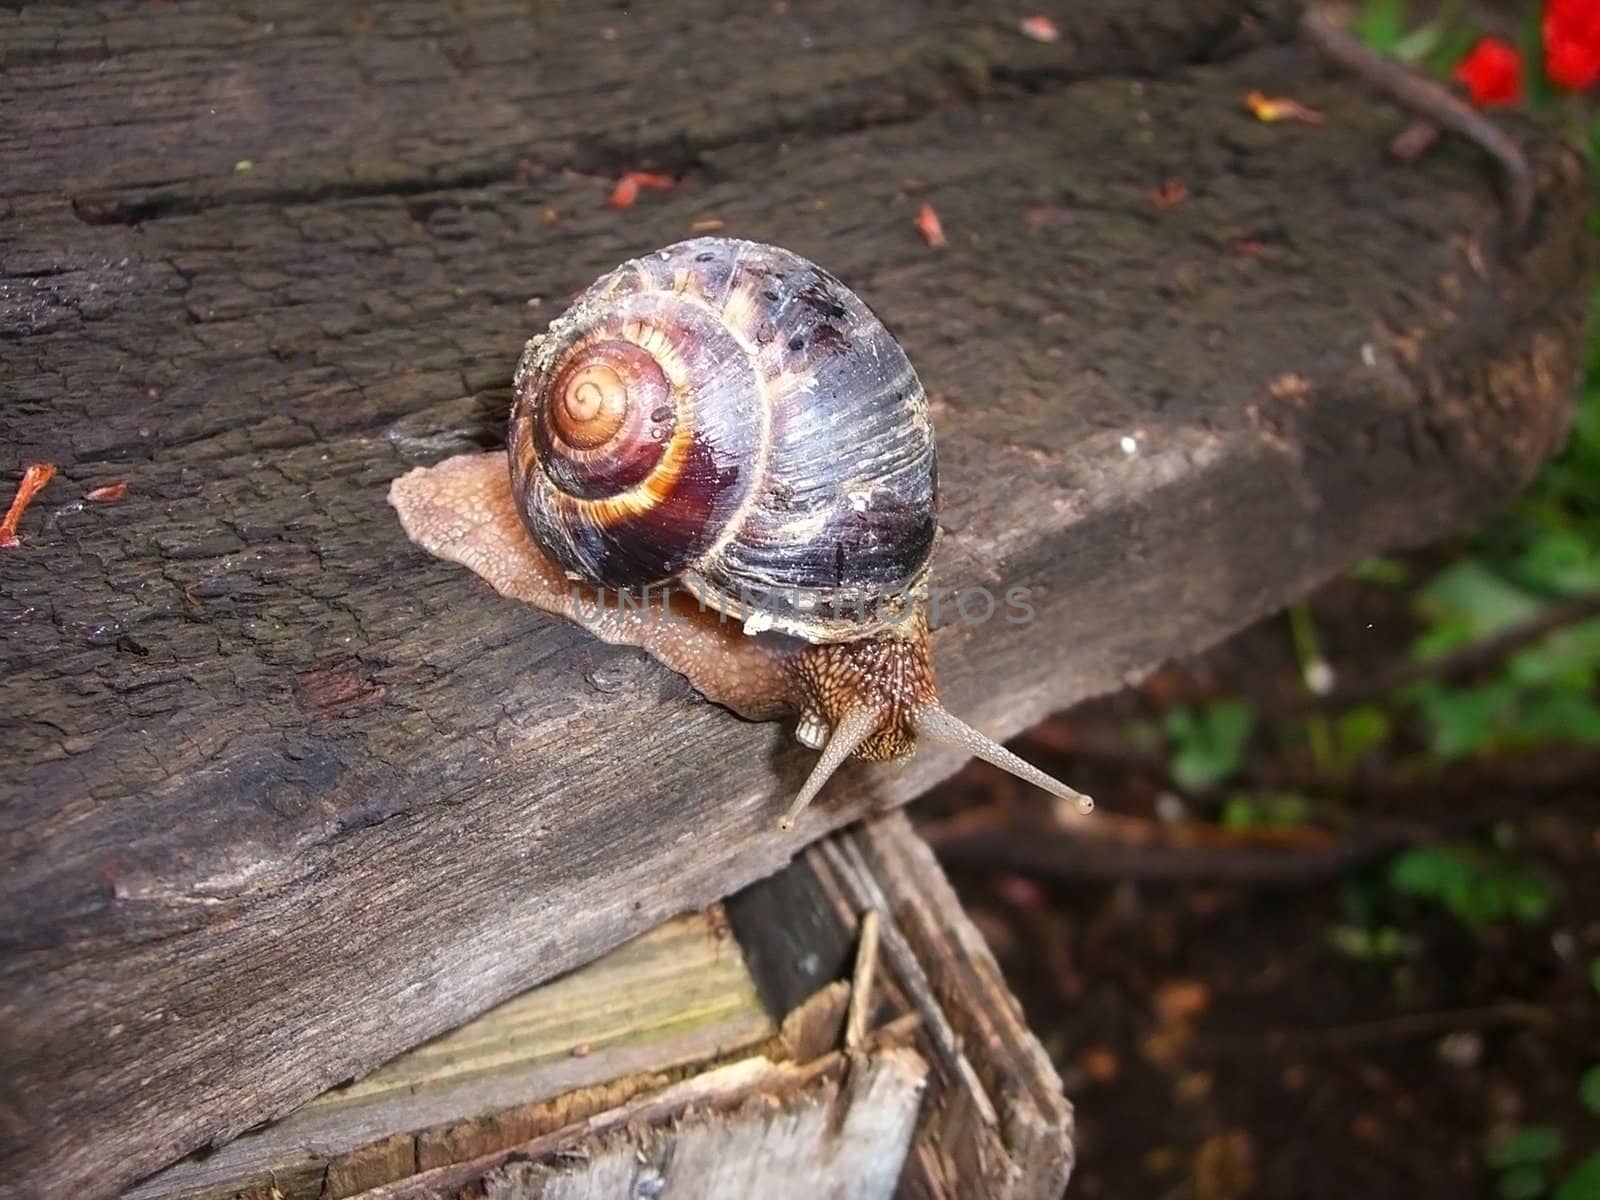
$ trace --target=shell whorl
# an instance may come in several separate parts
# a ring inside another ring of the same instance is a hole
[[[511,472],[524,520],[540,544],[567,571],[601,587],[633,589],[677,578],[705,602],[756,629],[771,628],[820,642],[891,631],[907,617],[901,599],[925,581],[935,534],[936,459],[925,394],[902,350],[876,317],[844,285],[803,258],[774,246],[702,237],[626,263],[594,283],[544,334],[530,341],[518,366],[510,435]]]

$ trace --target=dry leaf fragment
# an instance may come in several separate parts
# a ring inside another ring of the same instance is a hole
[[[1043,43],[1057,43],[1061,36],[1058,28],[1048,16],[1036,14],[1023,18],[1019,24],[1020,31],[1026,38]]]
[[[1199,1200],[1242,1200],[1255,1190],[1256,1185],[1254,1145],[1248,1132],[1240,1128],[1206,1138],[1195,1153],[1191,1169],[1189,1193]]]
[[[1151,189],[1148,194],[1153,205],[1162,210],[1171,209],[1184,200],[1188,194],[1186,185],[1182,179],[1170,178],[1157,187]]]
[[[927,244],[932,247],[940,247],[947,243],[940,219],[931,204],[924,203],[919,210],[915,222],[917,230]]]
[[[1197,1016],[1210,1005],[1210,989],[1204,982],[1196,979],[1171,979],[1159,986],[1154,996],[1155,1007],[1162,1020],[1169,1022],[1187,1020]]]
[[[1089,1047],[1080,1055],[1079,1062],[1080,1067],[1088,1078],[1095,1083],[1104,1084],[1114,1083],[1120,1073],[1120,1059],[1115,1050],[1105,1044],[1098,1044]]]
[[[1259,91],[1252,91],[1245,97],[1245,106],[1259,120],[1265,122],[1296,121],[1317,126],[1325,122],[1325,115],[1290,98],[1282,97],[1269,97]]]
[[[632,206],[638,197],[639,187],[637,180],[630,175],[624,175],[616,184],[608,199],[608,206],[614,209],[625,209]]]
[[[125,496],[128,486],[125,480],[118,480],[106,485],[95,488],[85,494],[84,500],[99,503],[113,503],[119,501]]]
[[[676,181],[669,175],[658,173],[638,171],[631,171],[621,176],[614,187],[608,200],[608,206],[617,209],[626,209],[635,202],[641,189],[667,190],[673,187]]]
[[[691,225],[691,232],[699,234],[717,232],[724,229],[725,223],[721,218],[709,217],[694,221]]]
[[[57,470],[54,464],[46,462],[38,462],[27,465],[11,504],[0,524],[0,548],[13,548],[21,542],[16,532],[21,518],[34,497],[54,476]]]
[[[1043,891],[1034,880],[1016,875],[1002,875],[995,882],[996,890],[1006,902],[1020,908],[1035,910],[1043,909],[1048,903]]]

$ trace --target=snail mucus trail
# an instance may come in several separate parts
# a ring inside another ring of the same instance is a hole
[[[687,678],[708,698],[753,721],[798,714],[796,737],[822,755],[780,823],[786,829],[847,757],[881,761],[909,755],[920,738],[952,745],[1088,809],[1091,802],[950,714],[938,702],[922,605],[936,536],[937,462],[926,394],[899,344],[852,291],[809,261],[778,247],[730,239],[699,237],[625,263],[597,281],[526,347],[517,367],[507,452],[460,456],[395,479],[389,498],[411,540],[434,555],[467,566],[506,596],[573,620],[606,642],[639,646]],[[607,594],[643,596],[634,606],[605,602]]]

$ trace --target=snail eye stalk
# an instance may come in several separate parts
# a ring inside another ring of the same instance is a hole
[[[779,821],[779,828],[785,831],[792,829],[798,816],[812,801],[831,776],[877,728],[882,718],[881,714],[869,708],[859,707],[848,710],[835,725],[819,759],[797,797]]]
[[[920,737],[960,749],[1056,796],[1074,802],[1085,815],[1093,810],[1094,802],[1091,797],[1079,792],[1042,771],[954,716],[940,705],[932,704],[919,707],[912,715],[912,727]]]

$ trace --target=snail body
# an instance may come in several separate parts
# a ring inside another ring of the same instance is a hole
[[[394,482],[390,498],[413,542],[474,569],[504,593],[576,620],[605,639],[640,645],[687,677],[708,697],[756,719],[798,712],[797,738],[823,754],[783,821],[786,827],[848,756],[879,760],[909,755],[920,736],[953,743],[1060,795],[1084,799],[949,715],[938,703],[922,604],[937,534],[937,458],[926,393],[899,343],[857,296],[827,272],[786,249],[734,239],[697,238],[623,264],[597,281],[526,347],[517,367],[507,454],[473,455],[413,471]],[[656,604],[606,611],[605,593],[651,596]]]

